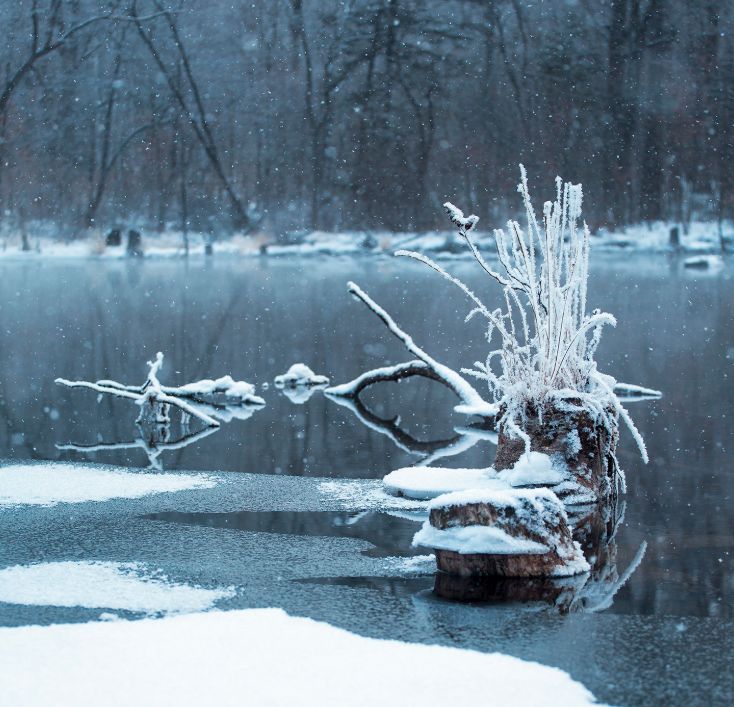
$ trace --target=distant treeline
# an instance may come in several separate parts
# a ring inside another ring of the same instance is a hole
[[[86,228],[134,224],[148,229],[181,228],[218,233],[234,230],[353,229],[415,230],[447,225],[439,205],[447,199],[480,215],[486,228],[518,212],[518,161],[527,166],[536,199],[551,198],[555,174],[584,183],[586,216],[594,228],[658,219],[729,218],[734,212],[734,10],[731,0],[358,0],[15,0],[0,4],[0,218],[7,229],[42,220],[55,223],[66,238],[83,234]]]

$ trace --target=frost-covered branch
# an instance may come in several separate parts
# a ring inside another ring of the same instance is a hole
[[[581,223],[582,187],[556,179],[556,199],[543,205],[543,219],[539,222],[529,194],[526,171],[520,164],[521,178],[518,190],[522,197],[526,217],[524,229],[516,220],[508,221],[507,228],[494,230],[497,257],[501,267],[497,272],[487,263],[474,242],[471,233],[479,220],[475,215],[465,217],[462,211],[448,201],[443,206],[481,268],[502,287],[504,306],[491,311],[466,284],[423,254],[398,250],[395,255],[413,258],[428,266],[460,289],[473,305],[466,320],[480,314],[486,321],[486,338],[491,347],[484,361],[476,362],[474,369],[462,369],[462,373],[485,381],[494,401],[502,410],[500,425],[515,438],[523,439],[528,450],[532,442],[525,431],[527,413],[542,416],[545,407],[553,398],[581,398],[595,414],[596,423],[609,430],[616,429],[618,415],[627,424],[646,462],[647,456],[642,439],[616,394],[614,380],[597,371],[594,357],[604,326],[616,326],[616,319],[610,314],[596,310],[586,313],[589,270],[590,233],[585,223]],[[619,393],[653,395],[658,392],[620,385]]]
[[[211,427],[218,427],[221,423],[215,418],[228,419],[242,416],[232,412],[232,408],[254,408],[263,406],[266,402],[255,394],[255,387],[243,381],[236,381],[228,375],[214,380],[206,379],[177,387],[160,385],[158,374],[163,364],[163,354],[159,352],[154,360],[148,362],[149,370],[146,382],[138,387],[121,384],[115,381],[103,380],[94,383],[86,381],[73,381],[62,378],[56,378],[55,383],[71,388],[86,388],[101,393],[133,400],[140,406],[162,406],[171,405],[181,410],[183,414],[196,418]]]
[[[435,377],[453,390],[467,408],[471,408],[474,414],[481,414],[481,410],[495,409],[488,404],[468,381],[455,371],[435,360],[416,344],[410,336],[397,325],[390,315],[353,282],[348,282],[348,289],[351,294],[365,304],[372,312],[378,316],[393,334],[402,342],[409,352],[418,358],[433,373],[427,377]],[[413,366],[413,361],[408,364],[400,364],[399,368],[393,368],[393,374],[398,377],[406,377],[408,367]],[[375,380],[385,380],[385,369],[378,369],[379,373],[375,376]],[[426,375],[425,370],[419,367],[414,367],[412,375]],[[361,377],[362,389],[368,384],[367,378]],[[345,388],[345,386],[338,386],[336,390]],[[328,389],[335,395],[334,390]],[[358,379],[352,383],[357,384]]]

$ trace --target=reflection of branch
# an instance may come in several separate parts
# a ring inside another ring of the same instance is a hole
[[[471,384],[457,372],[435,360],[416,344],[410,336],[399,327],[389,314],[354,283],[350,282],[347,287],[350,293],[365,304],[388,328],[404,345],[408,351],[421,361],[434,374],[428,376],[439,380],[451,389],[462,401],[461,411],[471,414],[484,414],[492,416],[496,413],[496,406],[486,402]],[[370,374],[365,374],[352,383],[363,388],[371,382],[382,380],[396,380],[412,375],[427,375],[422,366],[416,366],[416,361],[394,367],[391,372],[386,369],[377,369],[373,381],[369,380]],[[348,385],[329,390],[340,395],[355,395]]]
[[[491,433],[480,428],[466,427],[454,429],[457,434],[449,439],[442,440],[422,441],[416,439],[399,426],[400,421],[399,417],[390,420],[381,418],[368,409],[362,402],[359,397],[349,397],[334,395],[327,391],[326,394],[331,400],[348,409],[366,426],[375,431],[386,436],[399,448],[409,453],[423,457],[422,464],[429,464],[441,458],[457,455],[476,445],[482,439],[491,439]]]
[[[218,427],[208,427],[193,433],[189,433],[174,441],[157,441],[146,438],[142,427],[138,425],[140,435],[138,439],[126,442],[106,442],[88,445],[70,443],[66,444],[57,444],[56,449],[63,451],[77,451],[85,453],[118,450],[142,449],[148,457],[151,468],[161,470],[163,465],[158,458],[163,452],[169,450],[179,450],[199,441],[217,431]]]
[[[582,598],[586,600],[584,610],[590,612],[596,612],[605,610],[612,606],[614,597],[619,590],[628,580],[638,567],[644,557],[647,547],[647,542],[643,541],[637,551],[630,564],[621,576],[607,591],[602,594],[597,603],[589,605],[589,595],[582,595]]]

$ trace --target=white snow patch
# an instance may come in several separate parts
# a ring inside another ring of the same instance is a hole
[[[294,363],[286,373],[278,376],[274,380],[275,385],[280,388],[285,387],[308,386],[326,386],[330,382],[327,376],[315,374],[311,368],[302,363]]]
[[[551,457],[543,453],[531,451],[523,454],[512,468],[498,472],[498,477],[513,487],[539,485],[552,486],[561,482],[565,479],[565,475],[553,464]],[[578,439],[578,433],[574,430],[576,434]]]
[[[217,601],[234,595],[234,588],[209,589],[171,582],[150,572],[142,565],[135,563],[64,561],[13,566],[0,570],[0,602],[21,605],[98,608],[149,613],[175,613],[201,611],[211,608]]]
[[[102,702],[123,705],[159,704],[184,706],[206,704],[238,707],[243,704],[273,706],[347,704],[353,707],[372,707],[377,704],[436,705],[476,703],[484,684],[491,685],[493,703],[504,705],[567,706],[594,704],[592,693],[561,670],[497,653],[489,654],[455,648],[365,638],[311,619],[289,616],[279,609],[255,609],[140,620],[0,629],[0,702],[16,705],[67,705],[96,707]]]
[[[450,492],[472,488],[493,489],[499,489],[508,488],[508,484],[497,477],[493,469],[460,469],[416,466],[398,469],[386,475],[383,480],[384,488],[388,493],[414,499],[427,500]]]
[[[401,574],[412,575],[421,575],[434,574],[436,568],[435,564],[436,560],[434,553],[425,555],[420,555],[409,557],[395,557],[385,558],[385,562],[390,570]]]
[[[522,554],[544,554],[549,552],[549,548],[543,544],[526,539],[512,536],[500,528],[495,526],[470,525],[466,526],[453,526],[442,530],[434,527],[427,520],[413,538],[413,545],[437,549],[448,550],[463,554],[505,554],[509,555]]]
[[[16,464],[0,468],[0,507],[22,505],[52,506],[61,503],[78,503],[92,501],[105,501],[116,498],[137,498],[158,493],[211,488],[218,484],[215,477],[204,474],[143,473],[59,463],[44,464]]]
[[[255,395],[256,389],[254,385],[244,381],[236,381],[231,376],[227,375],[214,380],[205,379],[169,389],[164,388],[164,392],[174,391],[179,395],[222,395],[243,402],[251,402],[259,405],[264,403],[263,399]]]
[[[331,501],[337,501],[339,505],[349,510],[372,510],[385,511],[394,509],[399,510],[405,509],[409,510],[425,508],[425,505],[414,499],[402,498],[387,494],[383,489],[380,482],[375,480],[355,480],[351,481],[325,481],[320,483],[318,487],[319,492],[325,496]]]
[[[565,516],[563,506],[555,494],[547,489],[514,489],[507,487],[501,489],[468,489],[445,494],[436,498],[429,502],[428,507],[429,511],[435,509],[478,503],[489,503],[493,505],[500,505],[510,506],[518,510],[522,507],[523,502],[530,501],[540,510],[540,506],[537,506],[537,502],[544,502],[553,504],[558,507],[558,511]]]

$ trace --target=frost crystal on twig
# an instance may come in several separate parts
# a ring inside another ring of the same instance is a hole
[[[395,255],[411,257],[429,266],[464,292],[474,306],[466,318],[483,317],[487,325],[486,338],[490,344],[499,340],[496,348],[491,348],[484,361],[476,362],[473,369],[463,369],[461,373],[486,381],[493,398],[504,411],[499,423],[515,436],[524,440],[529,450],[530,440],[524,429],[525,416],[529,408],[541,414],[546,405],[580,404],[595,415],[601,424],[609,429],[616,427],[616,416],[620,415],[631,431],[646,463],[647,453],[642,438],[614,392],[616,380],[598,371],[594,357],[604,326],[616,326],[616,318],[597,309],[587,314],[590,233],[586,224],[581,225],[582,187],[556,179],[556,199],[544,204],[542,223],[538,221],[529,193],[525,168],[521,165],[521,181],[517,188],[523,199],[526,221],[524,229],[517,220],[508,221],[507,228],[494,231],[497,258],[501,267],[495,271],[478,250],[471,233],[479,219],[475,216],[465,217],[462,211],[448,202],[443,206],[482,269],[503,288],[504,306],[491,310],[461,281],[435,262],[420,253],[401,250]]]

